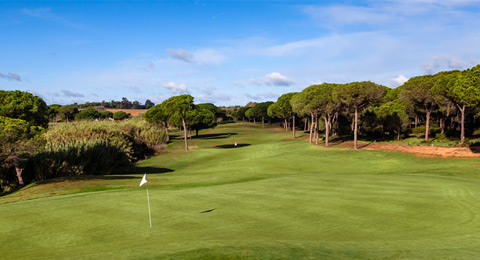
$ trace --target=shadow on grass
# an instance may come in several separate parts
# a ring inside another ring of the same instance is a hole
[[[134,167],[128,171],[128,173],[135,174],[160,174],[167,173],[175,171],[174,170],[167,168],[153,167],[147,166],[145,167]],[[136,178],[138,177],[133,177]]]
[[[229,137],[230,136],[237,135],[237,133],[217,133],[215,134],[206,134],[195,136],[193,136],[193,139],[213,139],[224,139]]]
[[[226,144],[222,145],[215,146],[215,148],[224,149],[238,148],[250,146],[252,144],[237,144],[237,146],[236,146],[233,144]]]

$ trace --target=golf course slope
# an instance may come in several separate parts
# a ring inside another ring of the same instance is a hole
[[[138,163],[133,173],[109,176],[83,176],[75,178],[64,178],[31,185],[0,198],[0,259],[480,259],[480,159],[458,159],[420,158],[397,152],[353,150],[343,148],[314,146],[279,129],[266,128],[248,123],[221,124],[214,129],[200,132],[200,136],[192,138],[189,152],[183,151],[182,141],[174,141],[163,154]],[[143,174],[147,173],[149,198],[151,207],[152,227],[149,226],[146,186],[138,187]]]

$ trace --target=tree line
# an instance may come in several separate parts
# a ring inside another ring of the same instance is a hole
[[[284,121],[286,131],[290,125],[295,138],[295,128],[296,117],[303,118],[303,127],[309,126],[309,141],[318,144],[320,129],[324,132],[325,146],[328,146],[332,133],[339,135],[353,133],[354,145],[356,150],[359,130],[365,135],[376,136],[394,135],[398,140],[411,129],[421,124],[424,128],[425,142],[429,142],[433,122],[437,124],[441,136],[451,136],[458,135],[460,144],[464,144],[467,132],[471,135],[479,123],[477,118],[480,114],[480,64],[470,69],[440,72],[434,75],[424,75],[411,78],[401,86],[393,89],[368,81],[341,84],[327,83],[308,87],[299,93],[288,93],[279,97],[276,102],[262,102],[249,107],[243,107],[232,112],[231,116],[237,119],[261,120],[278,118]]]
[[[100,102],[87,102],[83,104],[73,104],[80,108],[101,107],[105,108],[120,109],[149,109],[155,105],[151,100],[147,99],[144,104],[142,104],[138,101],[130,101],[125,97],[123,97],[121,101],[116,101],[112,100],[109,102],[103,100]]]

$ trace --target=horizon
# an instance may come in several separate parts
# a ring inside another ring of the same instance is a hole
[[[412,77],[447,70],[464,70],[480,63],[480,35],[478,31],[480,24],[480,0],[449,1],[433,0],[390,1],[268,1],[252,2],[234,1],[216,2],[210,1],[154,2],[110,1],[92,2],[0,2],[0,26],[9,39],[0,43],[5,57],[0,61],[0,89],[27,91],[43,98],[47,104],[66,104],[120,100],[124,97],[144,103],[148,99],[157,104],[172,96],[190,93],[195,99],[195,103],[212,103],[218,106],[242,106],[250,102],[275,101],[280,95],[290,92],[298,92],[311,85],[325,82],[340,83],[368,80],[394,89]]]

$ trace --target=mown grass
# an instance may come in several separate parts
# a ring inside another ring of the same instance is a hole
[[[369,151],[354,151],[344,148],[313,146],[302,140],[291,140],[290,134],[278,129],[262,129],[257,125],[236,123],[221,125],[192,140],[191,151],[183,152],[182,142],[173,142],[164,154],[139,163],[133,173],[123,175],[88,177],[56,180],[36,185],[0,198],[0,248],[1,256],[7,259],[478,259],[480,255],[480,185],[479,172],[480,160],[428,159],[395,152]],[[149,227],[145,187],[137,187],[143,173],[147,171],[153,226]],[[237,149],[232,146],[234,142],[240,145]]]

